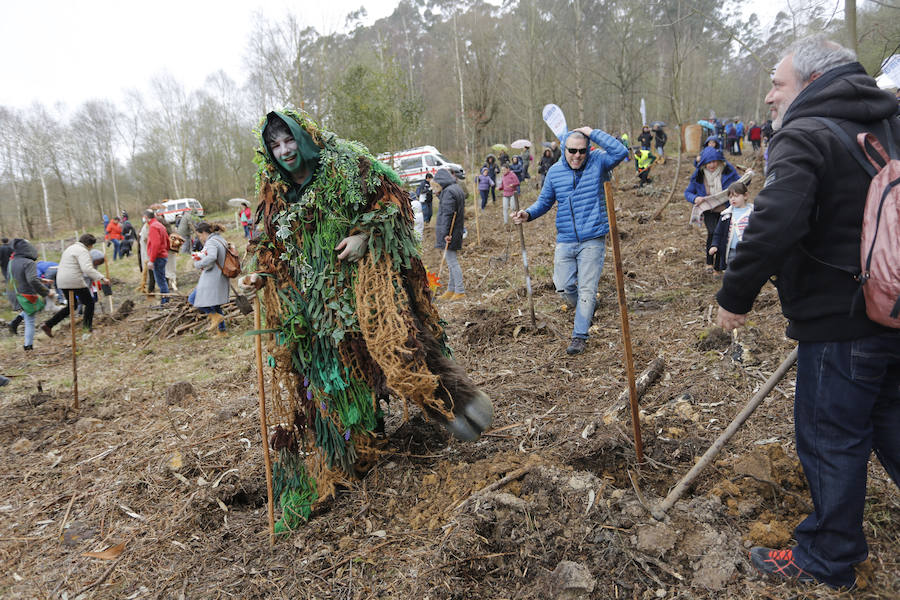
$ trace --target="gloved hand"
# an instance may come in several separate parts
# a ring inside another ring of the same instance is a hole
[[[246,294],[253,292],[262,287],[263,283],[263,278],[256,273],[252,273],[238,279],[237,281],[240,292]]]
[[[341,252],[337,255],[339,260],[348,260],[355,263],[363,257],[367,250],[368,234],[362,233],[349,236],[340,241],[334,249]]]

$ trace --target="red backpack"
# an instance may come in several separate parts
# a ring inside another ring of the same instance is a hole
[[[854,158],[872,178],[867,194],[863,220],[860,250],[861,268],[855,275],[864,295],[867,315],[870,320],[890,328],[900,328],[900,160],[894,147],[893,132],[889,122],[885,122],[888,146],[887,153],[875,135],[867,132],[859,133],[854,144],[847,133],[835,123],[827,119],[817,118],[831,129]]]

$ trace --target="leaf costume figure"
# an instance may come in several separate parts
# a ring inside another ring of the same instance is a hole
[[[258,127],[257,219],[262,221],[264,233],[253,245],[259,275],[249,278],[263,293],[268,341],[269,365],[274,368],[273,405],[279,421],[270,442],[278,457],[273,468],[275,492],[284,513],[275,530],[288,532],[309,517],[313,504],[333,494],[335,484],[366,471],[379,454],[378,430],[384,428],[379,401],[394,397],[406,403],[412,401],[461,440],[476,440],[492,421],[492,404],[452,359],[413,234],[413,215],[408,196],[401,188],[399,177],[358,142],[341,139],[317,126],[305,113],[287,109],[267,114]]]

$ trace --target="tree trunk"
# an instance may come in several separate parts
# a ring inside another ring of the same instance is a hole
[[[457,12],[454,12],[453,20],[455,55],[457,72],[459,85],[460,119],[462,127],[462,133],[465,145],[465,164],[470,164],[470,142],[467,131],[467,123],[464,93],[463,78],[458,42],[459,38],[457,22]]]
[[[575,30],[574,31],[574,67],[575,91],[577,106],[578,121],[576,127],[584,126],[585,121],[584,116],[584,91],[582,85],[582,73],[581,44],[582,40],[580,34],[582,15],[580,7],[580,0],[575,0],[574,5]]]
[[[45,219],[48,233],[53,236],[53,232],[51,214],[49,204],[49,199],[47,187],[44,175],[42,171],[39,171],[39,179],[41,186],[43,203],[45,215]]]
[[[854,52],[858,54],[857,22],[856,15],[856,0],[845,0],[844,6],[846,29],[846,33],[850,46]]]
[[[114,158],[111,152],[109,157],[110,163],[109,162],[110,173],[114,200],[115,212],[115,216],[121,215],[121,212],[117,190],[117,186],[115,168],[115,162]]]

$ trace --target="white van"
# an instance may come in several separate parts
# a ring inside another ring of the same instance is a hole
[[[167,223],[174,223],[177,219],[178,215],[188,211],[192,211],[196,217],[204,217],[204,210],[200,202],[192,198],[181,198],[183,199],[167,200],[163,202],[164,208],[156,211],[157,216],[162,216]]]
[[[464,178],[464,171],[461,165],[451,162],[441,155],[439,151],[433,146],[423,146],[409,149],[394,153],[386,153],[378,155],[377,159],[392,167],[406,185],[415,186],[422,181],[427,173],[433,174],[439,169],[444,168],[449,170],[459,178]]]

